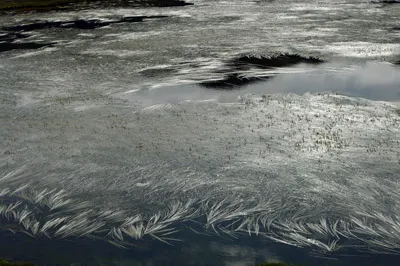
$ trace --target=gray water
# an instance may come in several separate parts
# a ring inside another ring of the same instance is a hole
[[[32,51],[16,50],[0,54],[0,185],[2,226],[17,232],[17,236],[4,235],[4,242],[22,243],[22,232],[27,233],[30,245],[41,243],[49,250],[75,250],[68,243],[87,246],[93,256],[110,260],[117,256],[115,264],[161,262],[177,265],[186,263],[177,259],[183,253],[193,266],[204,257],[210,259],[197,264],[252,265],[256,262],[274,260],[323,263],[317,257],[334,257],[338,264],[355,265],[347,256],[368,257],[363,263],[373,265],[388,253],[397,254],[400,244],[399,170],[400,154],[400,82],[399,67],[390,63],[400,60],[400,32],[392,29],[399,26],[400,5],[384,5],[363,1],[199,1],[192,6],[166,8],[85,10],[73,12],[17,15],[0,17],[0,25],[16,25],[36,20],[109,19],[137,15],[167,15],[167,18],[150,19],[140,23],[123,23],[92,30],[64,29],[44,29],[31,32],[31,41],[57,42],[55,46]],[[220,78],[230,71],[224,62],[242,54],[271,55],[285,52],[319,57],[328,63],[315,66],[304,65],[270,70],[253,68],[243,74],[254,76],[275,75],[272,79],[226,91],[202,87],[197,83]],[[16,255],[39,263],[74,262],[60,256],[52,260],[41,253]],[[75,253],[83,264],[97,264],[83,254]],[[386,256],[389,263],[395,257]]]
[[[398,26],[399,5],[383,6],[365,1],[198,1],[192,6],[165,9],[161,8],[132,9],[89,10],[76,12],[22,15],[1,18],[0,23],[4,25],[13,25],[24,21],[41,20],[64,20],[80,18],[88,18],[111,19],[123,16],[144,15],[166,15],[170,18],[149,20],[144,23],[118,24],[94,30],[55,29],[37,30],[31,40],[58,41],[56,48],[47,48],[42,51],[9,53],[1,55],[3,85],[14,84],[16,80],[23,80],[26,87],[21,84],[21,89],[31,91],[30,81],[47,91],[58,89],[62,91],[82,89],[114,94],[131,90],[190,83],[218,77],[218,72],[222,67],[222,61],[241,54],[267,55],[284,52],[297,53],[307,56],[318,56],[330,62],[338,62],[340,65],[326,71],[342,70],[346,66],[350,68],[372,60],[389,61],[398,59],[400,32],[392,29]],[[277,72],[297,72],[302,70],[285,69]],[[37,78],[37,73],[41,73],[41,79]]]

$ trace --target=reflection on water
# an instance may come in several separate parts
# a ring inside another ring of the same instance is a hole
[[[291,68],[275,70],[271,77],[267,81],[263,82],[258,81],[254,84],[243,86],[228,90],[215,90],[196,85],[186,85],[157,87],[146,90],[135,90],[117,94],[117,97],[141,103],[145,106],[149,106],[159,104],[172,103],[176,104],[182,101],[188,101],[192,100],[196,101],[215,100],[219,102],[231,102],[237,99],[237,97],[252,93],[259,95],[263,94],[286,93],[295,93],[301,95],[308,92],[333,92],[349,96],[358,97],[374,100],[383,101],[396,101],[400,100],[400,67],[387,63],[371,62],[361,65],[356,65],[352,66],[335,64],[324,64],[317,67],[311,67],[304,65],[295,68]]]
[[[68,241],[41,239],[33,239],[23,235],[2,232],[0,236],[0,256],[10,259],[23,260],[29,261],[38,265],[85,265],[89,266],[106,265],[124,265],[128,266],[151,265],[172,265],[176,266],[197,265],[227,265],[253,266],[258,263],[265,262],[279,262],[294,263],[300,265],[349,265],[359,265],[372,266],[381,264],[390,265],[397,260],[398,255],[382,254],[372,254],[358,253],[356,249],[334,254],[316,253],[306,249],[302,249],[243,235],[239,240],[232,238],[222,238],[218,236],[202,236],[186,230],[178,235],[191,241],[176,242],[172,245],[166,245],[156,241],[146,240],[138,241],[133,249],[120,249],[105,242],[87,239],[80,239],[72,241]]]
[[[373,100],[392,101],[400,100],[400,68],[391,64],[385,63],[372,62],[359,66],[354,66],[350,68],[345,66],[329,65],[329,64],[317,69],[303,73],[296,73],[285,75],[278,75],[269,82],[249,86],[247,89],[252,92],[265,93],[286,93],[291,92],[301,94],[308,92],[322,92],[326,91],[337,92],[345,95],[365,98]]]

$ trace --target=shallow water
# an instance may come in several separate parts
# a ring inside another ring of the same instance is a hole
[[[117,265],[249,265],[268,260],[331,265],[375,265],[379,261],[393,262],[396,257],[400,243],[399,173],[400,163],[400,67],[390,63],[400,59],[398,20],[400,5],[385,6],[364,1],[198,1],[192,6],[169,8],[87,10],[76,12],[20,15],[0,18],[0,24],[5,26],[21,24],[37,19],[64,20],[79,18],[117,19],[121,16],[146,15],[169,15],[139,23],[122,23],[92,30],[64,29],[44,29],[28,33],[30,41],[58,42],[52,47],[31,51],[16,50],[0,54],[0,186],[2,225],[18,233],[13,235],[7,231],[1,236],[1,243],[9,243],[0,256],[30,260],[39,264],[70,263]],[[240,54],[270,55],[284,52],[320,57],[327,63],[315,66],[304,65],[275,69],[251,68],[240,74],[252,76],[274,75],[271,79],[230,90],[214,90],[198,85],[201,81],[218,79],[232,70],[225,63]],[[18,245],[26,245],[22,253]]]

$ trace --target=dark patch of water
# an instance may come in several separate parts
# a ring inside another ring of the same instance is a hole
[[[0,33],[0,42],[11,42],[15,41],[19,39],[23,39],[29,37],[29,35],[18,33],[13,33],[15,32],[9,33],[10,32],[6,32],[4,33]]]
[[[48,43],[26,42],[16,42],[18,41],[29,37],[30,36],[25,34],[14,32],[7,32],[5,33],[0,33],[0,52],[2,52],[19,49],[37,49],[45,47],[51,46],[55,43]]]
[[[222,79],[205,81],[200,83],[200,85],[207,88],[220,89],[233,89],[238,88],[242,86],[251,84],[253,83],[265,81],[272,77],[268,76],[261,76],[263,77],[255,76],[245,76],[238,73],[234,73],[224,76]]]
[[[4,5],[0,5],[0,14],[4,13],[7,14],[14,14],[24,12],[40,12],[63,11],[74,11],[91,8],[94,9],[99,8],[122,7],[130,8],[139,7],[175,7],[182,6],[193,5],[193,3],[182,1],[184,0],[114,0],[108,1],[104,0],[96,1],[98,0],[74,1],[63,0],[49,1],[41,1],[21,0],[14,3],[5,3]]]
[[[394,0],[383,0],[379,1],[374,1],[371,3],[380,4],[390,4],[388,5],[395,4],[400,4],[400,1]]]
[[[42,43],[28,42],[18,43],[10,42],[6,42],[4,43],[0,43],[0,52],[10,51],[11,50],[26,50],[39,49],[45,47],[50,47],[54,45],[56,43]]]
[[[254,265],[258,263],[269,261],[280,261],[304,265],[361,265],[365,266],[374,265],[390,265],[398,259],[398,255],[360,252],[355,248],[348,248],[330,253],[317,253],[307,248],[302,248],[276,243],[259,236],[250,236],[246,234],[240,234],[238,239],[228,236],[214,234],[210,231],[202,235],[186,229],[174,236],[183,240],[173,242],[169,245],[149,238],[135,241],[131,247],[124,249],[116,247],[105,241],[85,238],[60,240],[40,238],[36,239],[18,233],[2,232],[0,236],[0,256],[13,260],[25,260],[40,265],[173,265],[177,266],[184,265]]]
[[[88,19],[86,20],[82,19],[67,21],[45,21],[27,24],[13,26],[3,27],[2,29],[6,31],[15,31],[13,32],[30,31],[51,28],[64,28],[69,29],[67,28],[86,29],[93,29],[108,26],[112,24],[127,23],[133,23],[142,22],[146,19],[151,19],[164,18],[168,16],[131,16],[129,17],[125,17],[119,20],[104,21],[96,19]]]
[[[252,66],[264,69],[276,68],[281,67],[287,67],[302,63],[311,64],[320,64],[324,62],[323,60],[316,57],[306,57],[296,54],[283,53],[275,56],[257,56],[247,55],[238,57],[230,60],[229,65],[236,69],[247,69]]]
[[[254,83],[268,80],[276,74],[264,75],[257,75],[251,74],[251,69],[257,68],[260,69],[273,69],[283,67],[288,67],[300,64],[320,64],[324,62],[323,60],[315,57],[306,57],[296,54],[283,53],[281,54],[270,56],[261,56],[245,55],[234,58],[228,61],[225,65],[223,70],[217,71],[220,73],[226,73],[221,79],[213,80],[207,80],[200,83],[200,85],[207,88],[220,89],[234,89]]]

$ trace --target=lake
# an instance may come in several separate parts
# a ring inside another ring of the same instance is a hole
[[[360,0],[306,1],[193,0],[193,5],[164,8],[89,8],[72,11],[0,15],[0,195],[0,256],[46,265],[247,265],[270,261],[318,265],[363,265],[392,264],[397,261],[400,244],[400,65],[400,4],[386,4]]]

